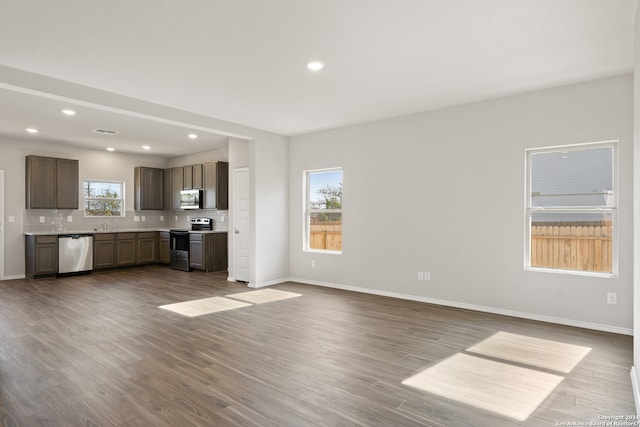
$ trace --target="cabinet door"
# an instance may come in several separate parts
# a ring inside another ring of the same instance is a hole
[[[229,179],[229,166],[228,162],[217,162],[217,195],[216,197],[217,209],[222,210],[228,210],[228,203],[229,195],[228,197]]]
[[[229,180],[228,175],[229,168],[227,162],[216,162],[214,163],[208,163],[203,165],[204,183],[204,199],[203,208],[208,209],[228,210],[228,184]]]
[[[119,266],[136,265],[136,238],[135,233],[119,233],[117,239],[117,245],[116,249],[117,259],[117,265]]]
[[[202,189],[203,187],[203,166],[202,164],[192,165],[192,185],[193,189]]]
[[[94,264],[94,269],[111,268],[116,266],[116,255],[115,234],[111,233],[107,233],[103,234],[96,234],[94,237],[94,252],[93,256]]]
[[[57,187],[57,193],[56,205],[58,209],[78,209],[79,191],[79,176],[78,169],[79,163],[77,160],[63,159],[57,159],[57,179],[56,183]]]
[[[183,189],[183,168],[181,167],[171,168],[171,200],[172,198],[171,208],[174,210],[180,210],[180,193]]]
[[[56,274],[58,270],[57,242],[55,243],[46,243],[42,244],[36,243],[35,266],[34,274],[39,275]]]
[[[217,163],[207,163],[203,165],[204,173],[204,185],[203,198],[204,196],[203,207],[205,209],[217,209]]]
[[[196,269],[204,269],[204,259],[202,234],[190,234],[190,248],[189,253],[190,263],[190,267]]]
[[[157,252],[157,232],[146,232],[142,233],[138,233],[137,246],[137,264],[144,264],[155,263],[157,258],[156,254]]]
[[[223,271],[228,269],[228,233],[211,233],[206,235],[205,255],[206,259],[206,272],[215,271]]]
[[[183,169],[183,189],[185,190],[189,190],[194,188],[193,185],[193,167],[191,166],[184,166]]]
[[[158,262],[164,264],[170,264],[170,236],[168,232],[159,232],[158,258]]]
[[[32,156],[26,156],[26,209],[56,209],[57,163],[55,158]]]
[[[134,210],[163,210],[163,203],[164,170],[158,168],[136,167],[134,170],[134,193],[135,191],[134,206]]]
[[[172,210],[172,169],[165,169],[163,172],[163,210]]]

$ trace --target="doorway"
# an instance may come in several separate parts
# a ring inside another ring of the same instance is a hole
[[[233,268],[233,277],[236,281],[249,282],[250,276],[250,192],[249,168],[239,168],[234,170],[233,181]]]

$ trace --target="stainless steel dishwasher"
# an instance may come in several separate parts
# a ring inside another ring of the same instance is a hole
[[[91,272],[93,267],[93,234],[64,234],[58,236],[58,274],[85,273]]]

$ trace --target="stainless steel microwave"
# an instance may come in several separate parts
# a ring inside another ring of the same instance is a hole
[[[203,190],[199,189],[194,190],[184,190],[180,191],[180,209],[202,209],[203,203]]]

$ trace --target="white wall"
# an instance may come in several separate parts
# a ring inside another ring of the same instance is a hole
[[[402,295],[411,298],[519,315],[630,333],[632,326],[632,95],[633,80],[631,74],[619,77],[541,91],[290,138],[289,172],[290,210],[290,274],[295,279],[311,283],[360,288],[375,293]],[[524,202],[525,148],[608,140],[619,139],[619,277],[613,279],[524,271],[525,237]],[[302,188],[303,170],[343,166],[343,253],[339,255],[302,252]],[[606,305],[606,292],[618,292],[618,305]],[[432,281],[426,282],[417,280],[417,271],[431,271]]]
[[[255,254],[270,254],[269,257],[256,255],[252,260],[252,270],[254,274],[250,281],[251,286],[259,287],[281,282],[287,279],[289,274],[289,249],[288,245],[289,221],[286,208],[281,207],[289,207],[288,176],[288,158],[289,144],[287,137],[261,139],[250,142],[250,178],[252,190],[252,198],[255,202],[251,209],[251,226],[254,231]]]
[[[634,105],[634,153],[634,172],[633,176],[634,188],[634,288],[635,291],[633,299],[634,303],[634,368],[632,371],[632,379],[634,386],[634,392],[636,403],[637,412],[640,413],[640,390],[637,388],[640,383],[640,371],[638,370],[640,366],[640,7],[636,9],[635,30],[635,66]]]

